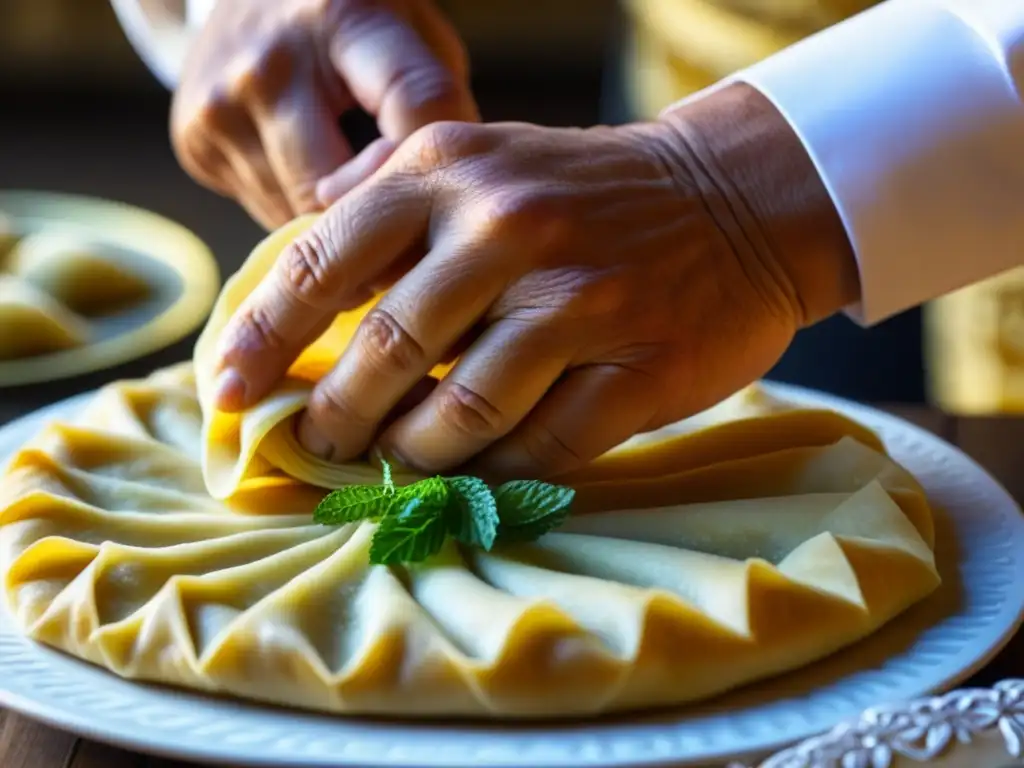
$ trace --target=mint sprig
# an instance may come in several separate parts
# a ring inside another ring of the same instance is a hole
[[[399,512],[383,517],[372,539],[370,549],[370,562],[376,564],[388,564],[400,562],[420,562],[439,552],[444,544],[448,523],[444,514],[446,506],[438,496],[411,497]]]
[[[327,525],[338,525],[368,520],[379,523],[370,545],[370,563],[382,565],[422,562],[441,550],[448,536],[464,545],[489,551],[499,544],[534,541],[563,524],[568,516],[575,493],[573,489],[532,480],[508,482],[493,490],[481,479],[469,476],[433,477],[402,487],[394,485],[390,464],[382,459],[382,483],[378,485],[352,485],[333,491],[322,500],[314,512],[314,522]]]
[[[546,533],[562,525],[568,516],[575,493],[574,489],[533,480],[506,483],[495,490],[494,497],[500,520],[499,537],[506,542],[527,542],[536,540]]]
[[[338,525],[386,515],[391,506],[395,504],[395,491],[383,486],[354,485],[330,494],[320,502],[314,513],[314,522],[330,525]]]
[[[452,492],[454,501],[454,510],[450,517],[450,535],[462,544],[481,548],[487,551],[491,550],[495,543],[500,524],[495,498],[487,484],[478,478],[467,476],[452,477],[447,481]]]

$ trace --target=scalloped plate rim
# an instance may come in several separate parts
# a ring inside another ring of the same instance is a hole
[[[211,699],[200,694],[132,683],[19,637],[4,606],[0,603],[0,682],[19,664],[31,666],[37,676],[69,674],[90,678],[90,687],[116,687],[124,700],[119,720],[92,711],[82,715],[72,704],[41,695],[37,686],[23,683],[17,690],[0,685],[0,705],[56,727],[132,750],[211,764],[245,764],[255,766],[351,766],[399,768],[433,768],[477,765],[559,768],[571,766],[672,766],[716,764],[764,757],[858,717],[868,707],[917,698],[952,687],[978,670],[1009,641],[1024,617],[1024,560],[1007,537],[1004,544],[1011,561],[1002,568],[1012,578],[994,626],[988,626],[984,643],[968,652],[958,666],[905,689],[900,696],[866,703],[858,710],[842,713],[800,733],[786,727],[769,736],[738,738],[730,745],[698,751],[686,748],[687,710],[664,710],[648,716],[661,718],[662,723],[635,722],[645,716],[611,718],[589,723],[514,725],[519,734],[500,724],[395,723],[377,719],[346,719],[225,699]],[[962,451],[918,426],[865,405],[800,387],[764,381],[764,390],[804,405],[834,408],[879,430],[888,445],[891,432],[917,442],[952,461],[988,494],[993,505],[985,509],[988,517],[1011,525],[1010,537],[1024,547],[1024,515],[1005,489]],[[10,452],[43,423],[73,412],[92,394],[87,392],[35,411],[0,428],[0,465],[6,464]],[[210,733],[189,738],[172,728],[157,736],[143,734],[156,723],[145,713],[154,706],[183,713],[200,711]],[[314,734],[340,736],[348,749],[299,756],[284,749],[286,743],[308,751]],[[260,728],[279,721],[286,725],[275,750],[251,738]],[[756,716],[759,709],[715,718],[740,719],[730,727],[737,733],[743,729],[742,719]],[[234,727],[210,729],[209,722],[227,717],[239,720]],[[987,516],[973,511],[973,524]],[[900,617],[875,635],[904,620]],[[750,688],[773,685],[771,679]],[[406,747],[398,742],[421,742]],[[935,633],[942,623],[926,630]]]

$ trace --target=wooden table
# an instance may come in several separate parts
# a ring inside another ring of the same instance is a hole
[[[104,745],[41,725],[16,714],[0,710],[0,768],[193,768],[192,764],[140,755]],[[1019,501],[1024,499],[1024,419],[998,418],[955,418],[922,408],[899,407],[886,409],[937,434],[958,446],[990,471]],[[1024,632],[1021,632],[995,660],[965,685],[988,686],[1003,678],[1024,676]],[[0,395],[0,423],[26,412],[25,400],[13,401]],[[50,399],[45,392],[36,391],[29,402]]]

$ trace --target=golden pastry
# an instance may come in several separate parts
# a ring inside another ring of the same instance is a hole
[[[879,0],[712,0],[713,3],[723,8],[769,24],[786,25],[813,31],[825,28],[863,11],[874,5]]]
[[[76,347],[86,343],[89,336],[89,329],[84,319],[67,309],[47,294],[30,285],[8,275],[0,274],[0,360],[7,360],[50,353]]]
[[[19,240],[19,236],[14,221],[0,210],[0,271],[6,268],[7,257],[9,252]]]
[[[729,12],[705,0],[628,0],[630,9],[637,22],[656,34],[674,55],[694,67],[708,72],[717,80],[760,61],[805,37],[809,30],[794,29],[764,24],[740,14]]]
[[[215,345],[227,319],[290,240],[313,221],[308,216],[269,236],[225,287],[191,364],[161,371],[145,380],[116,383],[100,391],[76,418],[45,429],[16,456],[0,483],[0,560],[7,603],[25,635],[128,677],[326,712],[426,717],[558,718],[686,703],[807,664],[864,637],[934,590],[939,581],[933,558],[934,530],[930,507],[919,484],[889,458],[872,432],[834,412],[799,409],[753,386],[703,415],[630,440],[588,466],[557,480],[577,489],[576,513],[562,528],[531,543],[498,546],[490,552],[448,542],[436,556],[415,565],[370,565],[369,546],[378,524],[366,521],[331,527],[312,523],[312,510],[329,486],[380,480],[376,470],[361,464],[330,468],[304,454],[292,436],[292,420],[317,378],[339,354],[366,308],[343,316],[293,365],[289,379],[261,404],[237,416],[218,412],[211,402]]]
[[[73,311],[84,315],[107,314],[145,299],[152,292],[148,282],[109,256],[105,246],[64,233],[43,231],[25,237],[10,251],[7,262],[7,270],[49,294]]]

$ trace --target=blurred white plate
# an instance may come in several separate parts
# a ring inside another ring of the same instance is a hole
[[[1024,515],[1001,486],[961,452],[921,429],[879,411],[796,388],[768,385],[768,392],[813,407],[832,407],[878,431],[893,456],[919,478],[937,507],[938,563],[945,582],[941,590],[866,640],[806,669],[726,695],[707,705],[597,721],[539,725],[398,722],[372,719],[346,719],[272,708],[131,683],[23,639],[9,617],[0,610],[0,704],[69,731],[137,750],[193,760],[259,766],[385,766],[389,768],[483,766],[536,767],[721,765],[733,760],[748,763],[856,717],[871,706],[916,698],[951,687],[978,669],[1007,641],[1020,622],[1024,603]],[[0,430],[0,463],[47,420],[67,416],[79,405],[78,398],[31,415]],[[785,761],[777,766],[820,765]]]

